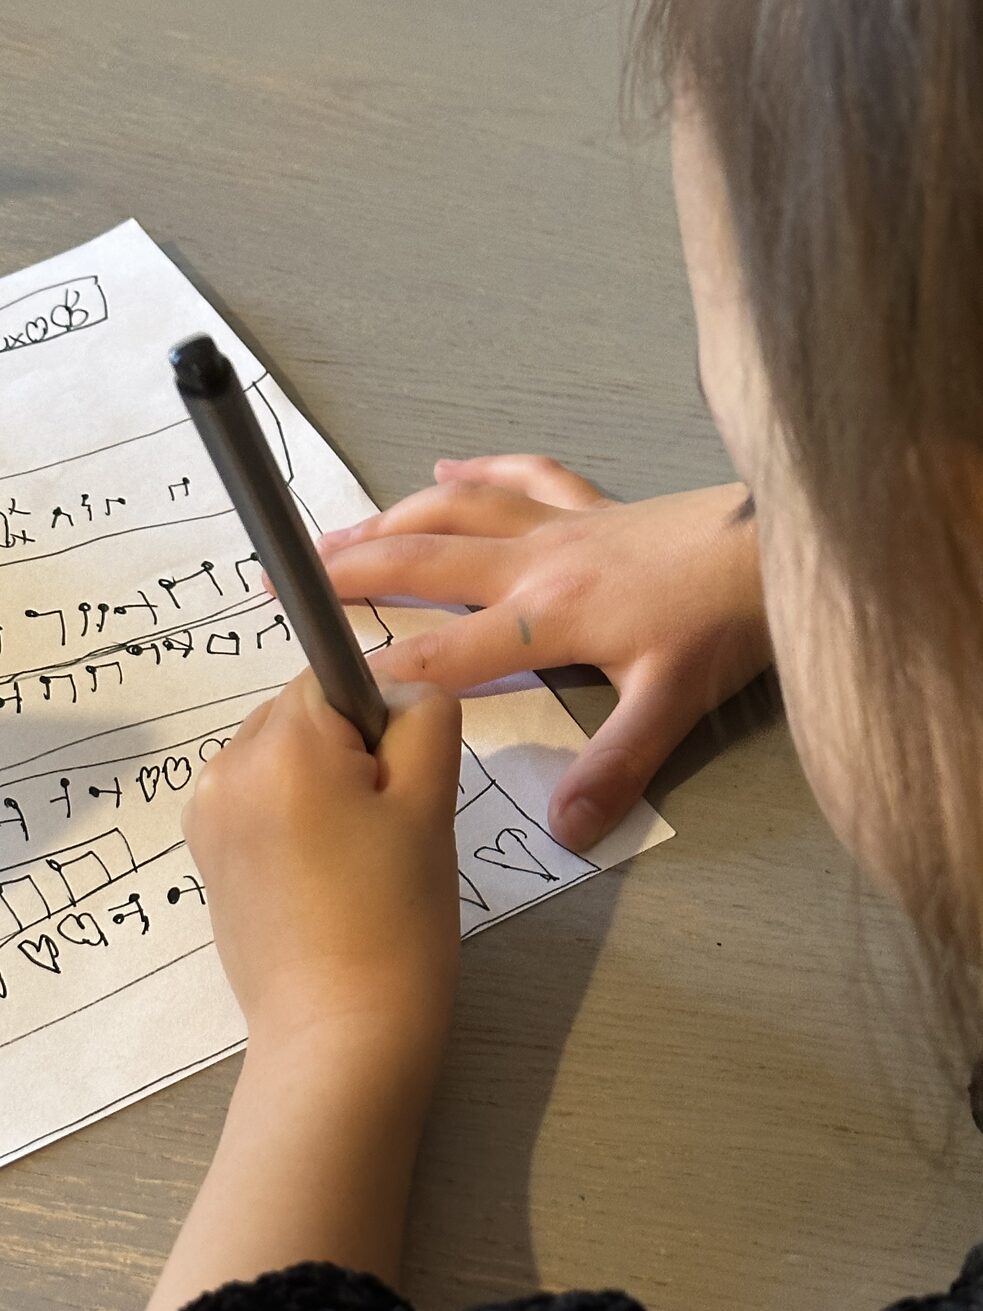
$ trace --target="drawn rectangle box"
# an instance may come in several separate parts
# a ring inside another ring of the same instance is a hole
[[[4,912],[0,929],[3,940],[13,936],[25,926],[39,922],[48,916],[48,906],[31,873],[27,873],[13,879],[0,881],[0,901]],[[38,863],[34,863],[35,872],[41,872]]]
[[[0,870],[0,905],[6,913],[0,912],[0,946],[22,930],[37,924],[83,900],[94,891],[131,872],[135,868],[132,852],[121,830],[114,828],[93,838]]]
[[[51,868],[56,869],[72,897],[76,902],[109,883],[113,879],[110,871],[100,855],[88,848],[81,854],[65,860],[60,859]]]

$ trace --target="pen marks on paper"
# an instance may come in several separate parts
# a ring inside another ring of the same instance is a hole
[[[18,349],[41,344],[105,321],[109,317],[106,298],[97,276],[88,275],[39,289],[0,307],[0,355]]]

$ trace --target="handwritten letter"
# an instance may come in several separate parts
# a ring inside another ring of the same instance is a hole
[[[84,246],[0,281],[0,389],[4,398],[4,434],[0,470],[0,1086],[0,1165],[241,1048],[246,1032],[212,944],[206,892],[181,839],[179,814],[204,763],[223,748],[243,718],[302,668],[305,658],[276,602],[263,591],[255,554],[177,397],[166,356],[170,345],[193,333],[208,332],[232,360],[310,533],[355,522],[375,509],[363,490],[259,362],[134,221]],[[587,859],[556,844],[544,820],[549,792],[584,736],[544,686],[531,675],[466,701],[457,826],[463,935],[477,932],[669,836],[665,822],[643,804]],[[366,652],[448,619],[447,613],[367,602],[348,610]]]

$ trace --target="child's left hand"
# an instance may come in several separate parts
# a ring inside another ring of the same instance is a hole
[[[357,731],[327,704],[309,669],[247,718],[229,744],[208,763],[182,820],[188,844],[205,880],[216,942],[225,970],[248,1023],[251,1040],[277,1045],[298,1031],[331,1025],[366,1031],[381,1024],[415,1032],[425,1023],[435,1035],[445,1026],[455,984],[459,937],[459,915],[453,822],[460,755],[460,707],[451,697],[431,687],[405,685],[389,689],[390,722],[375,755],[368,754]]]

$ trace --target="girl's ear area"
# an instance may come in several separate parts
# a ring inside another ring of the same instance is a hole
[[[725,178],[701,110],[693,93],[680,91],[673,98],[671,121],[673,179],[681,241],[697,326],[699,385],[710,413],[741,480],[758,492],[757,468],[763,443],[770,428],[770,393],[761,359],[745,288]]]

